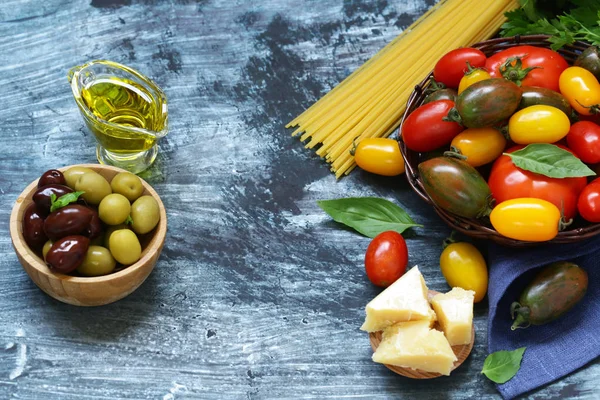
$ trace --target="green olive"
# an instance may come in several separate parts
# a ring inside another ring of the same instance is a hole
[[[129,215],[131,210],[131,206],[129,200],[123,195],[116,193],[112,193],[103,198],[99,205],[98,211],[100,219],[105,223],[109,225],[116,225],[124,223]]]
[[[86,174],[84,173],[95,172],[89,168],[83,167],[72,167],[68,169],[63,173],[65,178],[67,186],[75,190],[75,186],[77,181],[81,175]]]
[[[110,236],[109,241],[109,248],[111,253],[116,260],[123,265],[129,265],[134,263],[140,259],[141,253],[141,246],[136,234],[132,231],[127,229],[115,230]]]
[[[81,265],[76,269],[80,274],[86,276],[99,276],[112,273],[116,266],[116,261],[109,250],[100,246],[90,246]]]
[[[150,232],[158,224],[160,217],[160,210],[157,201],[152,196],[146,195],[137,199],[131,206],[132,230],[139,234],[144,234]]]
[[[42,251],[43,259],[46,260],[46,256],[53,243],[52,241],[48,240],[44,245]]]
[[[115,231],[123,229],[131,229],[129,225],[123,223],[118,225],[108,226],[105,231],[103,244],[105,248],[110,248],[109,243],[110,237]]]
[[[98,205],[104,197],[112,193],[111,187],[107,180],[100,174],[93,172],[88,172],[80,176],[75,185],[75,190],[84,192],[81,196],[88,203],[92,205]]]
[[[144,188],[141,181],[139,177],[131,173],[127,172],[121,172],[114,176],[111,182],[111,188],[114,193],[118,193],[126,197],[130,202],[134,201],[142,195]]]

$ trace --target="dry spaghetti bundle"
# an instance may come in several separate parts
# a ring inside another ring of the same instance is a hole
[[[286,127],[298,126],[292,136],[300,135],[300,141],[307,141],[306,148],[314,148],[320,144],[316,153],[328,162],[337,177],[347,174],[356,166],[350,152],[354,142],[369,137],[388,137],[398,126],[409,96],[414,88],[433,68],[438,59],[450,50],[484,40],[493,36],[505,20],[504,13],[519,6],[517,0],[442,0],[390,43],[323,97],[291,122]]]

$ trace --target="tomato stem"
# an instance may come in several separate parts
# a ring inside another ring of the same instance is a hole
[[[468,157],[462,154],[459,149],[455,148],[456,147],[451,147],[451,150],[447,151],[446,150],[443,154],[444,157],[447,157],[459,159],[464,161],[468,159]]]
[[[358,136],[353,139],[353,145],[350,151],[349,152],[351,156],[355,156],[356,151],[357,147],[357,145],[356,140],[360,137]]]
[[[455,122],[461,125],[462,126],[463,125],[461,116],[460,115],[457,109],[453,107],[449,110],[447,115],[441,119],[446,122]]]
[[[433,78],[431,78],[430,82],[425,91],[424,94],[429,94],[434,92],[438,90],[445,89],[446,87],[444,83],[438,82]]]
[[[575,99],[580,106],[589,110],[591,114],[595,115],[600,113],[600,104],[590,105],[592,106],[586,106],[584,105],[576,99]]]
[[[456,238],[457,232],[453,230],[450,235],[450,236],[444,239],[443,244],[443,249],[454,243],[457,243],[457,239]]]
[[[531,70],[536,69],[542,67],[536,66],[526,68],[522,69],[522,59],[528,55],[524,55],[523,57],[511,57],[507,59],[505,63],[500,66],[499,70],[503,77],[508,80],[513,82],[519,86],[521,86],[522,82],[526,77]]]
[[[530,308],[526,306],[522,306],[519,302],[513,302],[510,307],[511,317],[514,321],[511,327],[513,331],[519,328],[526,328],[530,326],[529,320],[531,312]],[[514,317],[517,313],[516,318]]]

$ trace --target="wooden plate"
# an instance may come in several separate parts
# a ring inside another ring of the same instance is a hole
[[[427,379],[436,378],[444,375],[438,373],[428,372],[417,369],[392,365],[384,364],[387,368],[400,375],[414,379]],[[452,349],[457,359],[452,367],[452,371],[459,367],[471,353],[474,343],[475,336],[474,325],[472,326],[472,339],[469,344],[452,346]],[[368,333],[372,349],[375,351],[381,342],[382,338],[382,331]],[[429,290],[428,295],[429,302],[433,297],[440,292]],[[440,325],[436,322],[433,328],[442,332]]]

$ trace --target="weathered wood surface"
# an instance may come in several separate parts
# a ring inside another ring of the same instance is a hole
[[[450,377],[427,381],[410,381],[370,361],[369,336],[358,330],[363,318],[363,307],[378,291],[366,279],[361,260],[369,240],[335,224],[315,205],[317,199],[370,195],[396,200],[423,226],[408,238],[411,264],[419,264],[432,290],[448,289],[437,267],[441,242],[449,233],[447,228],[411,191],[404,179],[375,177],[358,171],[336,183],[325,164],[290,136],[282,126],[381,48],[428,8],[434,1],[340,1],[94,0],[6,0],[0,3],[0,84],[2,88],[0,174],[0,399],[109,399],[370,398],[498,398],[494,386],[479,373],[486,355],[486,305],[476,306],[477,343],[469,360]],[[20,268],[9,239],[8,224],[11,207],[21,190],[44,170],[69,164],[95,162],[94,143],[75,106],[66,77],[68,68],[99,57],[123,62],[151,76],[166,91],[170,104],[170,134],[161,143],[157,164],[145,175],[162,197],[170,219],[166,245],[155,271],[137,292],[113,305],[89,309],[64,305],[44,295]],[[531,398],[598,398],[600,365],[596,363],[532,394]]]

